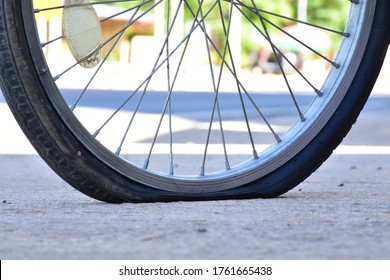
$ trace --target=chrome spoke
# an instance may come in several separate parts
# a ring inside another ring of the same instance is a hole
[[[89,68],[81,61],[85,56],[72,55],[72,33],[67,33],[68,39],[61,35],[61,0],[53,0],[52,8],[44,1],[35,1],[43,4],[34,11],[42,49],[37,48],[53,76],[49,75],[50,83],[55,82],[54,90],[66,100],[58,112],[66,111],[67,120],[75,117],[75,133],[81,133],[80,140],[109,167],[123,175],[146,186],[166,191],[201,193],[224,191],[263,178],[293,158],[302,149],[296,141],[314,138],[306,134],[322,115],[317,112],[327,110],[350,62],[349,54],[354,47],[359,13],[348,19],[346,32],[341,31],[345,20],[335,21],[326,16],[317,19],[311,12],[314,8],[309,5],[307,19],[295,17],[297,5],[288,0],[278,2],[250,0],[92,0],[73,6],[108,5],[93,8],[83,7],[97,14],[94,24],[102,33],[95,47],[88,48],[92,40],[85,36],[79,45],[86,50],[99,49],[99,60]],[[348,15],[348,8],[360,9],[360,5],[354,5],[347,1],[341,13]],[[298,33],[301,29],[308,30],[322,40],[313,40],[312,35]],[[64,50],[63,58],[55,57]],[[343,47],[344,54],[337,52]],[[329,4],[321,4],[325,9]]]
[[[297,109],[298,114],[302,122],[306,121],[306,119],[303,114],[300,108],[293,91],[291,87],[290,83],[283,68],[281,60],[279,56],[278,57],[278,53],[281,53],[274,44],[272,40],[267,27],[264,19],[257,8],[255,3],[254,0],[251,0],[254,10],[260,21],[263,28],[266,39],[269,43],[275,56],[284,80],[291,96],[296,109]]]
[[[146,5],[147,4],[154,2],[154,0],[150,0],[146,1],[142,1],[143,2],[130,8],[126,9],[122,11],[100,20],[100,23],[104,23],[105,22],[113,19],[121,15],[129,12],[136,9],[139,10],[141,7]],[[41,47],[43,48],[50,44],[55,42],[64,38],[63,34],[62,36],[59,36],[49,41],[41,43]],[[117,35],[123,31],[125,31],[121,29],[121,30],[117,32]],[[80,5],[80,4],[76,6],[84,6],[89,4],[84,4]],[[99,2],[96,4],[103,4],[103,2]],[[130,0],[133,1],[140,1],[142,0]],[[63,9],[63,5],[59,8]],[[136,19],[136,20],[137,21],[139,18]],[[127,2],[129,0],[125,1]],[[126,29],[128,28],[127,26]]]
[[[112,1],[95,2],[91,2],[87,4],[75,4],[68,7],[78,7],[94,5],[109,4],[124,2],[132,2],[141,1],[139,0],[110,0]],[[39,9],[39,8],[34,9],[34,13],[37,13],[51,11],[61,9],[65,8],[63,7],[65,6],[61,5],[59,6],[58,6],[46,8]]]
[[[195,25],[195,20],[192,24],[189,34],[186,36],[187,38],[185,42],[184,46],[178,65],[172,84],[169,90],[167,99],[164,105],[162,113],[152,142],[151,145],[147,158],[145,161],[143,169],[148,169],[148,168],[152,154],[154,148],[160,131],[163,119],[170,104],[174,86],[179,73],[180,68],[182,64],[185,54],[188,48],[189,43],[192,35],[195,30],[199,25]],[[180,5],[177,10],[177,14],[183,1],[187,1],[185,0],[180,0]],[[197,15],[200,14],[201,9],[201,5],[197,11]],[[167,43],[170,33],[168,33],[166,40]],[[203,17],[202,18],[202,22],[207,16],[207,15]],[[212,7],[208,12],[207,14],[208,14],[212,11]],[[170,55],[165,59],[167,60],[169,59],[171,55]],[[174,24],[172,22],[171,31]],[[175,48],[177,49],[179,46]],[[178,44],[181,45],[182,43]]]
[[[275,13],[254,7],[249,6],[239,0],[235,0],[236,4],[247,8],[253,12],[254,14],[261,13],[268,14],[273,16],[291,21],[295,23],[299,23],[326,31],[344,36],[345,37],[349,37],[350,35],[349,33],[329,28],[304,21],[289,17],[285,16]],[[222,0],[225,1],[230,2],[230,0]]]
[[[116,39],[107,53],[104,57],[102,61],[97,68],[92,76],[87,83],[85,87],[75,102],[71,107],[72,112],[76,107],[88,89],[91,84],[94,80],[99,72],[114,49],[118,44],[119,40],[122,38],[124,33],[126,29],[124,29],[117,37]],[[132,22],[140,7],[134,12],[134,13],[130,19],[129,20],[128,24]]]
[[[276,50],[275,55],[278,60],[278,65],[282,68],[280,60],[278,54],[293,68],[295,72],[301,76],[305,81],[314,91],[318,96],[322,96],[323,94],[317,87],[313,85],[313,83],[309,81],[309,80],[290,60],[270,39],[265,32],[262,31],[238,6],[236,6],[237,8],[241,13],[253,26],[266,40],[269,43],[273,50]],[[320,57],[329,62],[336,68],[340,68],[340,65],[333,61],[332,61],[320,54],[316,51],[309,47],[308,47],[311,51],[312,49],[314,53],[319,55]],[[263,17],[264,21],[265,21],[276,27],[277,26],[265,18]],[[301,45],[308,46],[300,41],[301,40],[296,39],[299,43],[303,43]],[[290,36],[289,34],[278,27],[277,29],[282,31]]]
[[[170,164],[169,173],[170,175],[174,175],[174,167],[173,146],[173,142],[172,121],[172,101],[170,97],[169,99],[168,107],[169,117],[169,146]],[[169,52],[170,46],[169,41],[169,37],[167,38],[166,51],[167,63],[166,67],[167,75],[167,92],[169,93],[173,91],[172,85],[171,84],[170,65]],[[166,32],[167,34],[171,33],[169,32],[171,28],[170,24],[171,20],[171,0],[167,0],[166,17]],[[182,5],[180,0],[180,4],[177,10],[177,13]],[[175,19],[173,20],[176,20],[176,16]],[[173,27],[173,22],[172,25]]]
[[[224,152],[226,170],[230,170],[230,165],[228,157],[225,137],[222,120],[221,112],[219,103],[218,98],[223,70],[225,62],[225,58],[223,56],[218,78],[218,81],[216,81],[214,73],[214,69],[212,61],[210,48],[208,43],[207,34],[207,29],[204,21],[201,28],[203,32],[205,39],[205,43],[210,70],[210,72],[212,79],[212,84],[214,92],[214,103],[210,120],[208,132],[202,164],[201,169],[201,176],[204,176],[205,172],[205,168],[207,152],[214,118],[215,110],[217,110],[219,123],[219,127],[221,135],[221,139]],[[201,7],[200,1],[198,0],[198,5]],[[220,10],[220,3],[218,0],[218,6]],[[203,18],[203,13],[201,8],[201,16]],[[221,17],[221,21],[223,22],[225,18]],[[225,33],[225,36],[228,37],[228,34]]]
[[[102,129],[111,121],[114,116],[118,114],[133,97],[140,89],[143,86],[147,83],[148,83],[153,76],[166,62],[183,44],[188,46],[188,41],[191,36],[193,33],[205,19],[209,14],[215,6],[218,3],[215,3],[204,16],[204,17],[195,23],[195,21],[192,25],[192,27],[188,33],[170,53],[168,57],[163,60],[155,67],[154,66],[151,72],[141,84],[133,91],[132,92],[129,97],[124,100],[120,106],[115,110],[99,128],[93,135],[95,137],[99,134]],[[162,53],[166,45],[167,40],[165,40],[162,50],[161,49],[160,54]]]
[[[229,64],[225,61],[223,64],[229,71],[235,80],[239,85],[240,90],[245,93],[245,94],[250,101],[261,118],[265,123],[269,129],[273,136],[277,142],[281,142],[281,138],[280,137],[275,131],[263,113],[260,109],[259,107],[251,96],[249,92],[237,77],[235,72]],[[214,50],[217,54],[219,58],[223,60],[223,56],[216,45],[212,39],[207,33],[206,31],[202,29],[202,25],[200,27],[207,38],[208,43],[212,46]],[[194,13],[192,9],[189,5],[186,5],[193,18],[199,23],[199,22],[196,18]]]
[[[113,35],[104,42],[102,44],[98,49],[98,50],[102,49],[108,44],[112,41],[117,39],[117,37],[123,35],[125,31],[129,28],[136,22],[147,14],[157,6],[164,1],[160,0],[157,2],[152,6],[144,12],[132,20],[127,23],[126,25]],[[54,79],[57,80],[76,66],[80,64],[80,63],[84,60],[82,60],[77,62],[62,72],[60,74],[56,75]],[[87,59],[89,58],[87,58],[83,59]]]
[[[233,73],[234,71],[234,76],[237,87],[238,93],[240,100],[241,107],[244,115],[245,123],[250,141],[254,158],[254,159],[258,159],[258,154],[255,146],[253,136],[249,122],[247,111],[245,107],[241,89],[239,83],[236,66],[235,67],[234,59],[229,42],[229,39],[227,35],[227,43],[228,53],[230,57]],[[233,4],[230,4],[230,17],[232,16],[233,10]],[[223,30],[226,31],[226,27],[223,21]],[[222,11],[222,9],[220,9],[221,17],[223,16]],[[229,33],[230,28],[230,24],[227,28],[227,29]]]
[[[126,103],[122,104],[121,109],[125,106],[140,88],[145,85],[144,89],[139,100],[130,120],[128,124],[119,146],[117,149],[116,154],[119,155],[121,151],[123,145],[127,137],[136,115],[138,112],[142,103],[147,92],[148,87],[153,75],[163,64],[161,62],[159,65],[159,61],[163,53],[164,49],[168,49],[169,40],[169,36],[172,31],[173,25],[176,20],[178,12],[180,7],[178,7],[173,20],[172,25],[168,28],[167,26],[167,34],[166,38],[153,67],[152,74],[138,87],[136,91],[131,94],[130,99],[126,100]],[[116,111],[98,130],[100,132],[108,123],[119,111]],[[171,55],[168,50],[166,60],[168,61]],[[97,132],[94,133],[95,137],[97,136]]]

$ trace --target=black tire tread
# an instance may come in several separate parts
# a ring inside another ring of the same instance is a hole
[[[65,156],[54,140],[42,124],[35,112],[35,110],[27,96],[24,88],[20,80],[16,65],[13,60],[13,56],[10,50],[7,29],[4,17],[3,1],[0,1],[0,80],[1,88],[8,103],[21,128],[24,132],[31,143],[36,149],[44,160],[50,164],[57,172],[60,171],[60,176],[66,178],[74,184],[75,188],[87,195],[98,200],[111,203],[122,203],[123,200],[98,186],[85,176],[79,172],[80,167],[71,160]]]

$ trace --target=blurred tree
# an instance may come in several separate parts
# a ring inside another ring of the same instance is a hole
[[[223,49],[224,35],[222,24],[221,15],[218,7],[222,8],[224,14],[223,18],[226,27],[228,22],[230,6],[232,2],[240,11],[243,15],[243,18],[247,17],[251,20],[242,20],[242,52],[245,60],[249,53],[253,52],[254,47],[260,47],[258,42],[262,41],[263,44],[267,44],[263,37],[252,25],[256,25],[264,34],[264,29],[258,14],[254,10],[254,2],[258,10],[271,12],[272,14],[262,12],[261,15],[266,19],[281,28],[290,25],[297,24],[294,20],[298,15],[298,5],[300,0],[237,0],[220,0],[221,5],[216,5],[207,17],[207,27],[214,41],[218,48]],[[350,4],[344,0],[307,0],[307,22],[314,24],[324,26],[328,28],[340,31],[344,31],[346,17],[341,15],[347,15]],[[187,4],[182,4],[185,8],[184,13],[185,21],[189,22],[193,22],[194,16],[197,13],[200,0],[185,0]],[[117,1],[113,0],[111,4],[125,8],[129,8],[142,2],[142,0]],[[217,0],[203,0],[202,12],[205,14]],[[275,33],[280,31],[269,24],[266,24],[269,33]],[[108,0],[92,0],[96,2],[105,2]],[[191,12],[187,5],[191,7]]]
[[[346,17],[340,16],[341,15],[347,15],[349,10],[349,5],[346,5],[346,1],[342,0],[308,0],[308,21],[334,29],[338,30],[343,31],[345,26]]]

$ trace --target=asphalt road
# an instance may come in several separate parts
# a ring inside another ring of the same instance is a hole
[[[388,95],[373,95],[356,125],[335,154],[312,176],[292,191],[277,199],[265,200],[252,200],[109,205],[94,201],[72,189],[56,176],[33,151],[16,126],[4,104],[0,104],[1,121],[0,190],[0,259],[390,259],[390,155],[389,148],[390,124],[390,99]]]

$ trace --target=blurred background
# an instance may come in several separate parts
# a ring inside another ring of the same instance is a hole
[[[331,66],[325,61],[296,41],[297,39],[332,60],[341,40],[339,35],[305,25],[291,19],[323,26],[330,29],[343,31],[350,4],[343,0],[283,0],[279,1],[261,1],[261,9],[272,12],[266,16],[272,19],[266,23],[269,34],[273,42],[294,65],[298,69],[306,73],[325,71]],[[164,22],[167,9],[166,4],[153,7],[158,1],[146,1],[142,4],[141,11],[152,10],[144,14],[126,30],[108,58],[101,75],[111,76],[115,81],[109,85],[118,89],[127,89],[132,87],[131,82],[149,71],[161,47],[167,31]],[[243,8],[242,13],[236,12],[232,15],[230,38],[231,48],[235,58],[235,66],[252,82],[254,90],[259,87],[257,81],[261,81],[264,87],[268,80],[272,86],[265,90],[275,90],[276,83],[272,80],[272,76],[280,74],[281,70],[270,44],[245,17],[249,18],[255,23],[257,14]],[[62,9],[37,14],[38,31],[42,42],[56,41],[45,46],[44,50],[49,62],[53,75],[67,67],[72,59],[65,39],[57,40],[62,34]],[[176,88],[182,90],[187,90],[191,82],[191,90],[206,90],[204,84],[192,83],[193,77],[207,73],[209,65],[206,52],[199,51],[204,43],[204,34],[198,29],[192,35],[181,69],[181,78]],[[104,42],[124,27],[129,22],[129,16],[135,5],[133,1],[108,4],[105,0],[95,0],[104,4],[93,5],[101,21]],[[194,16],[184,3],[179,9],[172,8],[171,14],[177,13],[175,24],[170,37],[180,41],[191,28]],[[221,20],[217,8],[207,15],[206,27],[216,47],[222,52],[224,41],[224,35],[220,27]],[[58,80],[58,85],[63,88],[79,88],[84,86],[83,74],[67,74],[67,78]],[[41,9],[62,4],[62,0],[35,0],[33,4]],[[284,71],[291,76],[292,81],[297,72],[279,56]],[[153,88],[157,90],[166,89],[166,84],[154,79]],[[107,84],[100,83],[98,78],[91,84],[91,88],[107,88]],[[216,64],[220,63],[220,58],[212,47],[211,49],[212,60]],[[205,0],[203,5],[205,10],[216,2]],[[198,0],[188,0],[189,5],[198,5]],[[104,54],[110,50],[111,43],[104,46]],[[176,7],[180,0],[172,0],[172,6]],[[228,14],[229,5],[225,5],[224,8]],[[245,1],[237,3],[244,5]],[[284,16],[275,16],[272,13]]]

